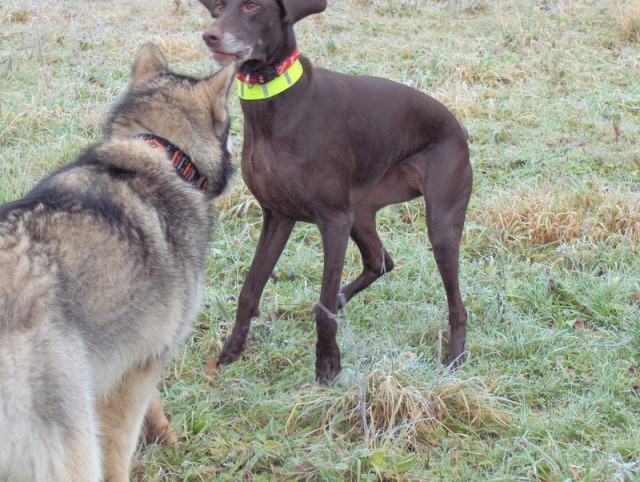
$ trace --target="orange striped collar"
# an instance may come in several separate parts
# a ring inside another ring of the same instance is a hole
[[[184,180],[193,185],[201,191],[205,193],[208,183],[207,178],[199,173],[197,169],[189,157],[180,149],[169,141],[159,136],[145,133],[135,137],[142,139],[152,146],[165,150],[176,171]]]

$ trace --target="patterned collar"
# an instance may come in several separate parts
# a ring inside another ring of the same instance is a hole
[[[179,148],[164,138],[151,134],[146,133],[137,135],[136,137],[142,139],[153,147],[156,147],[164,150],[171,161],[177,172],[184,180],[193,185],[201,191],[205,192],[207,188],[208,182],[206,177],[199,173],[197,169],[189,157]]]

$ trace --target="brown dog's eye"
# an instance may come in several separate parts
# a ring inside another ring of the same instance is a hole
[[[251,12],[257,9],[258,8],[258,4],[252,1],[248,1],[250,2],[245,3],[243,9],[246,12]]]
[[[214,4],[212,12],[213,16],[217,18],[218,17],[222,14],[224,7],[222,3],[223,2],[219,0],[214,3]]]

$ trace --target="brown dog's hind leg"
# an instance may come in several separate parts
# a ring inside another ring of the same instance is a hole
[[[373,206],[365,206],[354,212],[354,221],[351,233],[351,237],[357,245],[362,257],[363,269],[360,275],[354,280],[342,289],[339,303],[340,309],[355,295],[369,286],[376,280],[384,274],[390,272],[394,267],[394,263],[389,253],[385,250],[376,230],[375,216],[376,210]]]
[[[354,221],[351,233],[351,237],[359,248],[363,263],[363,271],[357,278],[342,290],[341,307],[355,295],[369,286],[377,279],[394,268],[394,263],[391,257],[384,247],[377,233],[375,216],[378,210],[385,206],[411,200],[420,196],[422,192],[418,185],[415,166],[406,163],[402,163],[390,169],[380,181],[370,190],[365,199],[361,200],[354,208]]]
[[[472,187],[472,174],[466,142],[453,139],[445,143],[433,147],[426,152],[426,163],[419,167],[423,174],[423,184],[428,232],[434,255],[446,293],[448,304],[450,332],[449,348],[446,365],[456,364],[464,352],[465,346],[467,313],[463,305],[459,288],[459,248],[466,211]]]
[[[316,352],[316,379],[320,384],[327,385],[333,383],[341,371],[340,352],[336,339],[338,324],[337,312],[340,286],[349,234],[352,228],[353,218],[350,213],[336,212],[326,214],[317,223],[322,239],[324,258],[323,274],[320,301],[315,310],[316,316],[317,337]]]
[[[231,363],[238,359],[245,350],[250,323],[252,318],[258,316],[259,301],[265,286],[284,248],[296,221],[278,215],[263,208],[263,226],[250,269],[242,288],[239,297],[235,324],[231,334],[226,341],[222,350],[217,360],[217,364],[226,364]]]
[[[156,389],[147,409],[143,425],[143,431],[144,439],[147,444],[151,444],[156,443],[164,445],[174,445],[177,441],[177,435],[175,431],[171,426],[162,408],[159,390]]]

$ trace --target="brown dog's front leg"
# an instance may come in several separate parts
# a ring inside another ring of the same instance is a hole
[[[225,343],[222,351],[217,360],[217,364],[228,364],[238,359],[245,350],[251,319],[259,314],[258,307],[263,290],[281,254],[293,228],[295,221],[280,216],[263,208],[263,225],[259,240],[249,272],[241,290],[239,298],[235,324],[231,334]]]
[[[337,326],[337,313],[339,302],[340,283],[344,265],[345,256],[349,235],[353,221],[353,216],[348,213],[335,213],[330,217],[318,222],[323,244],[324,256],[324,266],[320,302],[315,310],[317,329],[316,360],[316,379],[320,384],[327,385],[333,382],[341,372],[340,351],[336,340]]]

